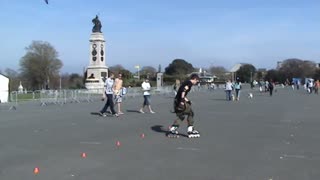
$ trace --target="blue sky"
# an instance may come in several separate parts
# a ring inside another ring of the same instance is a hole
[[[197,67],[207,67],[211,65],[217,65],[229,68],[236,63],[244,62],[251,63],[258,68],[274,68],[277,61],[295,57],[320,62],[320,1],[312,0],[307,1],[297,0],[199,0],[195,1],[189,0],[141,0],[137,1],[129,0],[49,0],[49,5],[44,4],[44,0],[0,0],[0,17],[1,21],[0,36],[1,41],[0,50],[1,54],[0,58],[1,64],[0,69],[10,68],[18,70],[20,58],[26,53],[25,48],[34,40],[40,40],[49,42],[56,48],[64,65],[61,72],[76,73],[82,73],[84,67],[89,64],[89,39],[93,25],[91,21],[97,13],[103,25],[102,29],[107,43],[106,49],[108,66],[119,64],[134,72],[134,65],[149,66],[157,68],[160,63],[163,69],[175,58],[183,58]]]

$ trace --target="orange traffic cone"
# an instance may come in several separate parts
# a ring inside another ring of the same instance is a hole
[[[34,174],[39,174],[39,170],[40,171],[38,167],[35,167],[34,170]]]
[[[86,158],[86,153],[82,153],[81,156],[82,158]]]
[[[120,141],[117,141],[116,144],[117,147],[119,148],[121,145]]]
[[[141,135],[141,138],[145,138],[145,134],[143,132]]]

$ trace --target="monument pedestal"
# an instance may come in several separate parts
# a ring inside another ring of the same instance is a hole
[[[90,62],[86,72],[87,75],[85,83],[85,87],[90,90],[103,90],[104,86],[104,82],[105,80],[108,76],[108,67],[106,66],[105,53],[105,42],[104,38],[103,33],[97,32],[95,32],[91,34],[90,39]]]
[[[163,85],[163,73],[157,73],[157,88],[161,88]]]

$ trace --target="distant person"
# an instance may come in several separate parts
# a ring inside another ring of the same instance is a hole
[[[232,95],[233,85],[230,80],[228,80],[225,85],[226,97],[227,100],[230,101],[232,100]]]
[[[313,89],[314,86],[313,81],[309,80],[309,85],[308,86],[310,95],[312,93]]]
[[[236,81],[236,82],[234,86],[235,86],[236,96],[236,100],[239,101],[240,97],[240,91],[242,87],[240,86],[242,86],[240,81],[238,77]]]
[[[151,86],[148,79],[145,79],[141,86],[142,87],[144,100],[143,104],[140,110],[138,111],[141,113],[146,113],[142,110],[147,106],[148,108],[150,113],[155,113],[151,108],[151,102],[150,98],[151,94],[150,95]]]
[[[300,84],[301,84],[299,80],[298,79],[296,86],[297,90],[299,90]]]
[[[268,87],[270,96],[274,95],[273,94],[274,87],[275,85],[273,81],[271,79],[269,83],[268,82]]]
[[[316,94],[318,94],[318,89],[319,91],[320,84],[319,80],[316,80],[314,86],[315,95]]]
[[[187,115],[188,128],[187,129],[188,136],[189,138],[196,137],[200,137],[200,133],[194,129],[194,123],[193,116],[194,118],[194,113],[191,107],[191,102],[187,97],[187,96],[191,89],[193,85],[196,85],[199,81],[199,76],[196,74],[192,74],[189,80],[186,81],[182,83],[182,84],[178,90],[177,94],[174,100],[174,109],[177,116],[177,118],[174,122],[170,129],[168,134],[166,135],[169,137],[177,137],[178,133],[177,129],[179,128],[181,122],[185,119],[185,115]]]
[[[112,114],[113,115],[118,117],[118,115],[115,111],[114,109],[113,94],[114,90],[113,89],[114,82],[113,77],[114,79],[114,74],[112,73],[110,73],[110,77],[105,80],[105,86],[103,96],[103,101],[106,97],[107,99],[107,100],[103,108],[99,113],[100,115],[105,117],[107,115],[105,114],[108,108],[109,106]]]
[[[267,81],[265,81],[265,92],[269,91],[269,82]]]
[[[174,82],[173,89],[176,96],[178,90],[180,86],[180,80],[178,79],[176,79],[175,84]]]
[[[113,88],[114,90],[115,100],[116,106],[117,104],[118,115],[120,115],[125,114],[121,111],[122,95],[122,88],[123,84],[122,75],[123,74],[119,73],[117,78],[115,80]]]

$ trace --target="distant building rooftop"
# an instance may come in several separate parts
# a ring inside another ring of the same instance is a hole
[[[235,65],[230,69],[230,73],[231,71],[233,73],[238,71],[242,66],[246,64],[247,63],[239,63]]]

